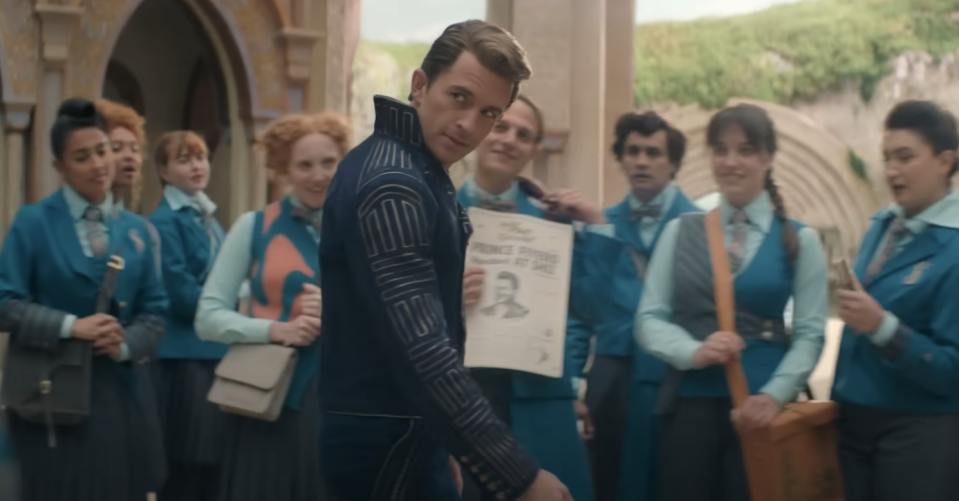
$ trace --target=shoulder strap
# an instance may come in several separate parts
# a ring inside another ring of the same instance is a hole
[[[733,279],[725,246],[722,224],[720,213],[718,209],[709,213],[705,219],[705,223],[714,280],[714,297],[719,328],[724,331],[735,332],[735,312]],[[728,384],[734,408],[741,408],[744,404],[749,395],[749,388],[739,357],[725,366]]]
[[[113,251],[110,256],[99,290],[96,306],[96,313],[108,313],[114,294],[119,273],[125,268],[125,261],[121,255],[123,233],[122,215],[118,211],[114,216],[114,223],[110,229],[110,246]]]

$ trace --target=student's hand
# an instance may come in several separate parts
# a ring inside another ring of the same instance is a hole
[[[844,322],[855,330],[857,334],[874,333],[881,325],[886,312],[879,303],[864,290],[856,276],[852,274],[855,290],[838,290],[839,316]]]
[[[552,474],[544,470],[540,470],[536,478],[531,486],[527,490],[520,499],[520,501],[574,501],[565,485],[561,482]]]
[[[735,429],[740,433],[747,433],[752,431],[766,428],[770,426],[781,411],[781,406],[777,401],[767,394],[758,394],[749,397],[741,409],[732,411],[731,416]]]
[[[745,348],[745,344],[742,338],[735,332],[719,331],[710,335],[703,343],[694,356],[693,362],[695,367],[699,369],[714,365],[723,365],[733,360]]]
[[[308,346],[313,343],[320,333],[321,322],[319,318],[306,315],[301,315],[290,322],[274,322],[270,328],[270,341],[274,343],[286,346]]]
[[[459,464],[452,455],[449,459],[450,472],[456,486],[458,494],[462,497],[463,487],[463,478],[461,468]]]
[[[90,316],[78,319],[74,322],[71,333],[73,338],[94,341],[101,337],[113,335],[119,330],[122,336],[122,330],[116,318],[106,314],[95,314]]]
[[[567,189],[563,189],[554,192],[543,198],[543,200],[549,207],[553,211],[561,213],[575,220],[590,224],[605,224],[607,223],[604,213],[600,207],[585,197],[581,192]]]
[[[579,419],[583,421],[583,434],[585,439],[592,439],[594,432],[594,428],[588,408],[585,402],[578,399],[574,401],[574,411]]]
[[[317,318],[321,318],[322,306],[322,293],[320,288],[313,284],[307,283],[303,285],[303,291],[300,296],[300,314],[310,316]]]
[[[107,354],[111,355],[116,354],[115,359],[119,358],[120,348],[124,339],[124,331],[122,327],[118,325],[115,330],[96,339],[93,344],[96,354],[100,355]]]
[[[465,308],[468,310],[479,304],[482,295],[485,278],[485,269],[481,267],[472,266],[466,268],[464,273],[463,290],[463,299]]]

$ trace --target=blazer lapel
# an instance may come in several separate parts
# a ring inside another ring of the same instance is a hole
[[[69,265],[77,274],[86,277],[92,281],[96,281],[90,260],[84,253],[82,248],[74,221],[62,192],[51,198],[46,207],[52,227],[53,233],[59,241],[58,246],[61,253],[65,254],[65,258]]]
[[[872,282],[877,282],[905,268],[916,264],[928,259],[936,254],[944,241],[950,237],[951,231],[931,226],[922,232],[899,253],[889,259],[884,265]]]
[[[860,281],[864,280],[866,269],[874,256],[876,249],[884,234],[888,225],[889,218],[875,218],[874,221],[863,238],[859,253],[855,265],[855,273]]]
[[[613,207],[609,213],[608,217],[615,228],[617,234],[632,247],[642,253],[646,254],[646,248],[643,244],[636,224],[630,220],[630,214],[631,210],[627,199],[618,205]]]

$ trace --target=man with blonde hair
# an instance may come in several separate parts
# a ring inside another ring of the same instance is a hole
[[[339,500],[441,501],[458,499],[458,462],[492,500],[571,500],[567,490],[553,475],[543,471],[510,434],[507,426],[498,420],[462,362],[465,333],[463,318],[463,282],[465,250],[472,229],[466,214],[458,202],[447,169],[475,148],[516,98],[520,84],[532,74],[523,49],[507,31],[475,19],[452,25],[437,39],[411,81],[410,106],[382,96],[375,97],[376,119],[373,135],[345,157],[331,185],[323,216],[320,259],[324,330],[321,339],[320,399],[322,407],[321,458],[332,495]]]

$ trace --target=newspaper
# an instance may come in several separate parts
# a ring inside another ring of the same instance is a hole
[[[563,376],[567,313],[573,242],[573,228],[569,225],[556,223],[524,215],[489,211],[473,207],[468,210],[473,229],[466,259],[467,267],[476,266],[485,268],[484,289],[479,303],[467,313],[466,322],[467,334],[465,350],[465,364],[469,367],[509,369],[558,378]]]

